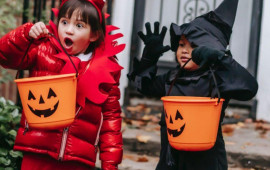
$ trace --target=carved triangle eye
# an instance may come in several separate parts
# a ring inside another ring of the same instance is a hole
[[[52,96],[55,97],[56,97],[56,95],[54,91],[50,88],[49,91],[47,99],[48,98],[49,100]]]
[[[32,100],[30,99],[36,100],[36,99],[31,91],[32,90],[29,90],[28,99],[28,100]]]
[[[179,111],[177,109],[177,111],[176,115],[175,120],[179,119],[183,120],[183,118]]]
[[[174,124],[173,123],[171,116],[170,117],[170,123]]]

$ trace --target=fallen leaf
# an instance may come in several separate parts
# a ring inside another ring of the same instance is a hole
[[[157,115],[153,116],[151,121],[157,123],[159,123],[160,119],[161,118]]]
[[[227,141],[225,141],[225,145],[235,145],[235,142]]]
[[[240,119],[242,117],[240,115],[236,114],[234,114],[233,117],[235,119]]]
[[[138,156],[137,162],[148,162],[149,161],[147,157],[145,156],[140,156],[139,158]]]
[[[260,137],[265,139],[266,137],[267,139],[267,130],[263,129],[262,129],[259,134],[260,134]]]
[[[233,133],[235,129],[236,125],[232,124],[227,124],[222,126],[222,131],[225,136],[231,136]]]
[[[128,106],[127,105],[126,110],[133,113],[138,112],[142,112],[145,108],[146,106],[144,104],[140,104],[136,106]]]
[[[123,157],[123,159],[129,159],[135,161],[137,161],[136,157],[132,156],[134,155],[125,154],[124,152]]]
[[[148,121],[152,119],[152,116],[148,115],[144,115],[142,118],[142,120]]]
[[[138,141],[143,143],[147,143],[150,138],[151,140],[151,136],[139,135],[136,136],[136,137]]]
[[[237,127],[241,128],[246,126],[245,125],[243,122],[238,122],[237,125]]]
[[[160,126],[156,126],[158,127],[155,127],[155,130],[160,131]]]
[[[247,142],[243,145],[248,146],[253,146],[255,144],[248,142]]]
[[[123,121],[127,124],[131,125],[132,124],[132,120],[127,118],[123,118]]]
[[[270,124],[269,124],[266,123],[262,125],[262,127],[264,130],[268,130],[269,132],[270,128]]]
[[[139,120],[131,120],[131,124],[139,128],[143,127],[141,126],[146,126],[147,124],[147,122]]]
[[[126,129],[127,127],[127,124],[123,121],[122,120],[121,131],[123,134]]]
[[[122,111],[120,115],[122,118],[126,117],[125,113]]]
[[[151,113],[151,110],[153,110],[149,107],[148,107],[143,110],[145,114],[147,114]]]
[[[246,118],[248,119],[245,119],[245,123],[252,123],[254,121],[250,118]]]

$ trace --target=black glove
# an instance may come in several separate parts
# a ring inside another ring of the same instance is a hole
[[[163,46],[164,37],[165,37],[167,29],[167,27],[163,26],[162,29],[161,33],[159,35],[159,22],[155,22],[154,25],[154,32],[151,31],[151,27],[149,22],[148,21],[145,25],[147,32],[145,36],[142,31],[138,32],[138,36],[141,38],[145,45],[142,56],[141,61],[141,62],[145,62],[151,64],[156,64],[160,56],[165,52],[169,50],[170,50],[170,46]]]
[[[154,32],[151,31],[151,27],[149,22],[148,21],[145,25],[146,29],[146,35],[144,35],[142,31],[138,32],[138,36],[141,38],[145,45],[143,52],[142,57],[140,61],[136,58],[134,58],[133,63],[133,71],[127,75],[130,80],[134,80],[136,75],[145,70],[151,66],[156,64],[160,56],[165,52],[169,50],[170,50],[170,46],[163,46],[164,37],[165,37],[167,29],[167,27],[163,26],[161,31],[159,35],[159,22],[155,22],[154,25]]]
[[[225,52],[218,50],[205,46],[200,46],[196,48],[192,51],[192,59],[194,62],[195,63],[200,66],[200,68],[208,67],[217,62],[218,58],[219,58],[225,55]]]

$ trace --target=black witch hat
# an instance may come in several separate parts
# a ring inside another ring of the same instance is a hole
[[[176,51],[179,45],[179,42],[181,35],[185,35],[185,36],[189,42],[194,44],[198,46],[206,46],[211,47],[218,50],[225,50],[229,42],[232,31],[232,29],[234,22],[238,4],[238,0],[224,0],[216,9],[198,17],[189,23],[182,24],[181,26],[175,25],[177,24],[172,23],[170,28],[171,42],[171,47],[172,51]]]

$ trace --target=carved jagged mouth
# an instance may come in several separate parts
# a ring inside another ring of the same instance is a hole
[[[53,110],[49,109],[43,110],[36,110],[38,109],[34,110],[31,106],[28,105],[28,106],[31,111],[31,112],[40,117],[41,117],[42,114],[44,117],[48,117],[52,115],[56,111],[58,107],[59,101],[54,105],[54,106]]]
[[[176,130],[174,130],[167,128],[168,134],[174,136],[172,137],[177,137],[177,136],[181,135],[184,130],[185,126],[185,124],[180,128],[179,132],[176,128]]]

